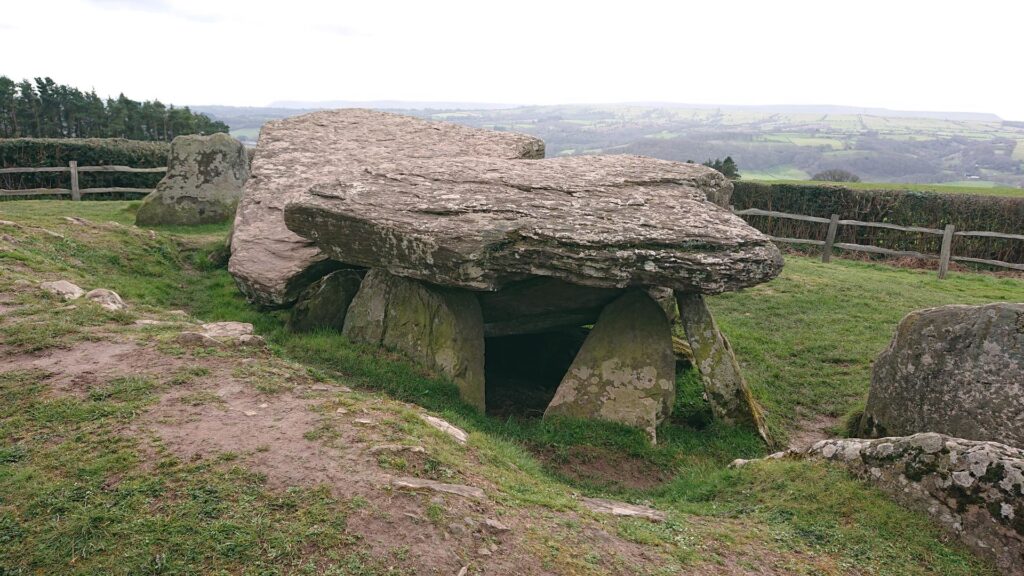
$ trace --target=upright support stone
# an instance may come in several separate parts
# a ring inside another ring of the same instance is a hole
[[[675,360],[672,349],[671,326],[662,308],[644,291],[632,290],[605,307],[559,386],[553,399],[545,412],[545,416],[561,415],[579,418],[607,420],[641,428],[647,432],[653,443],[656,439],[655,427],[671,413],[675,392]]]
[[[451,378],[458,386],[463,400],[482,411],[485,407],[483,318],[477,297],[471,292],[434,286],[419,281],[392,275],[380,269],[374,269],[367,273],[347,312],[342,333],[351,340],[396,350],[418,363]]]
[[[324,328],[342,331],[349,306],[360,287],[363,275],[363,270],[342,269],[331,273],[310,285],[300,296],[296,304],[292,309],[287,325],[288,330],[296,332],[306,332]]]
[[[719,330],[701,294],[676,292],[676,296],[681,320],[693,353],[694,363],[700,374],[714,416],[729,424],[753,427],[766,442],[771,442],[761,409],[753,397],[741,373],[738,362],[726,337]]]

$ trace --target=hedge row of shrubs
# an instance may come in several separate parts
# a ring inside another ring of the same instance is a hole
[[[952,223],[958,231],[985,231],[1024,234],[1024,198],[886,190],[854,190],[835,185],[770,184],[738,181],[734,185],[733,204],[737,210],[753,208],[829,218],[833,214],[839,214],[839,218],[941,229]],[[839,226],[836,241],[870,245],[899,250],[909,250],[938,255],[942,236],[859,226]],[[998,260],[1015,263],[1024,263],[1024,241],[1018,240],[970,237],[954,237],[953,255]],[[773,217],[747,216],[746,220],[757,229],[774,236],[824,240],[828,225]]]
[[[19,138],[15,139],[0,139],[0,168],[15,167],[66,167],[71,160],[77,161],[79,166],[121,165],[138,168],[161,167],[167,165],[169,144],[165,142],[155,142],[120,139],[43,139]],[[108,172],[82,172],[79,179],[80,188],[114,187],[153,188],[162,177],[161,173],[140,174]],[[0,174],[0,189],[70,188],[69,173]]]

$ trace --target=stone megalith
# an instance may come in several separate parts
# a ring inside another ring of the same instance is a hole
[[[1002,442],[1013,446],[1024,447],[1024,303],[996,303],[979,306],[951,305],[911,312],[900,321],[890,345],[879,356],[874,365],[866,409],[861,422],[862,434],[870,436],[893,436],[927,432],[935,432],[973,440]]]
[[[359,109],[346,109],[313,113],[266,123],[261,130],[257,151],[252,164],[252,179],[247,185],[235,217],[229,268],[238,285],[251,301],[262,306],[275,307],[290,305],[304,288],[330,270],[333,264],[314,242],[295,233],[285,226],[284,211],[288,203],[303,196],[312,186],[331,183],[349,172],[398,158],[422,158],[463,156],[530,159],[544,158],[544,146],[541,140],[521,134],[478,129],[442,122],[429,121],[402,115]]]
[[[761,409],[752,395],[739,367],[738,361],[725,335],[721,333],[701,294],[691,293],[677,293],[677,299],[680,319],[689,342],[694,365],[700,374],[709,404],[715,416],[727,424],[741,425],[753,428],[768,444],[772,443]]]
[[[141,226],[160,225],[192,225],[224,222],[233,218],[245,183],[249,175],[248,157],[244,147],[239,141],[222,132],[208,136],[196,135],[179,136],[172,141],[169,156],[167,172],[154,191],[145,198],[136,215],[136,224]]]
[[[530,162],[489,158],[453,158],[407,159],[336,173],[332,182],[315,185],[285,208],[285,222],[291,231],[314,242],[332,260],[372,268],[384,268],[394,274],[448,286],[489,292],[534,276],[556,278],[572,284],[605,288],[664,287],[682,292],[719,293],[756,285],[775,277],[783,267],[781,255],[769,238],[726,210],[708,201],[704,191],[694,186],[693,180],[710,176],[706,167],[629,155],[564,157]]]
[[[250,300],[265,306],[291,305],[303,287],[335,268],[357,267],[369,270],[346,313],[343,330],[352,340],[393,348],[455,380],[468,403],[484,408],[484,338],[512,338],[493,343],[501,350],[525,350],[552,333],[595,323],[617,301],[634,292],[659,314],[648,326],[668,326],[676,312],[672,294],[717,294],[763,283],[781,271],[782,257],[770,239],[725,209],[732,186],[721,174],[706,167],[628,155],[524,160],[543,156],[543,143],[527,136],[483,131],[378,112],[350,110],[317,113],[268,124],[262,132],[250,181],[236,216],[229,269]],[[658,377],[658,408],[641,417],[609,404],[601,417],[653,429],[670,408],[675,379]],[[661,342],[650,349],[666,352],[635,361],[674,365],[671,331],[655,329]],[[616,387],[616,393],[649,388],[645,371],[637,369],[631,383]],[[631,348],[626,331],[601,330],[617,343],[606,348]],[[721,372],[710,369],[704,376],[717,377]]]
[[[385,347],[399,352],[422,365],[435,370],[451,378],[459,388],[461,399],[483,411],[485,407],[483,318],[474,293],[435,286],[393,275],[375,268],[367,273],[347,312],[342,333],[352,341]]]
[[[301,294],[292,310],[286,327],[291,331],[304,332],[324,328],[342,330],[349,305],[358,291],[365,271],[360,270],[342,269],[330,273],[312,284]]]
[[[675,395],[675,357],[672,350],[671,325],[663,309],[645,292],[633,289],[605,307],[559,386],[545,413],[545,417],[556,415],[613,421],[644,429],[652,441],[656,440],[655,427],[671,413]]]

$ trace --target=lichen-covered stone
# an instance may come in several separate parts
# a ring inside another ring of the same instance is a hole
[[[642,428],[654,442],[656,426],[671,413],[675,392],[675,358],[672,350],[671,327],[662,308],[643,291],[632,290],[608,305],[601,314],[559,386],[545,413],[545,417],[556,415],[612,421]]]
[[[285,227],[283,213],[286,204],[315,185],[331,182],[348,171],[402,157],[421,158],[452,156],[488,156],[498,158],[544,158],[543,141],[526,135],[477,129],[371,110],[349,109],[318,112],[266,123],[262,128],[256,154],[252,164],[253,178],[247,185],[235,219],[229,269],[241,289],[252,301],[265,306],[279,306],[291,304],[306,286],[330,269],[325,256],[309,239],[298,236]]]
[[[870,391],[861,426],[864,436],[906,435],[921,432],[937,432],[974,440],[992,440],[1024,448],[1024,303],[997,303],[980,306],[945,306],[912,312],[902,319],[888,348],[880,354],[874,366]]]
[[[459,388],[462,399],[482,411],[485,407],[483,319],[474,293],[429,285],[415,280],[392,275],[382,270],[371,270],[366,275],[348,310],[342,333],[352,341],[381,346],[398,351],[420,364],[451,378]]]
[[[289,330],[299,332],[310,331],[322,328],[342,330],[349,305],[359,289],[365,271],[347,269],[334,271],[310,285],[300,296],[292,310],[287,325]]]
[[[612,288],[660,286],[688,292],[713,293],[740,289],[770,280],[782,269],[781,255],[768,237],[708,200],[694,182],[721,175],[703,166],[625,155],[564,157],[530,162],[489,158],[444,158],[405,160],[353,168],[291,200],[284,211],[288,228],[315,243],[333,260],[362,266],[384,268],[395,274],[472,290],[494,290],[529,277],[553,277],[575,284]]]
[[[741,373],[738,362],[727,338],[721,333],[701,294],[685,293],[676,293],[680,318],[690,345],[693,362],[701,377],[708,401],[716,418],[728,424],[747,426],[756,430],[765,441],[772,444],[761,410]]]
[[[841,439],[821,441],[802,451],[789,452],[789,456],[824,459],[844,465],[856,476],[876,486],[903,504],[925,512],[977,554],[992,560],[1004,575],[1024,576],[1024,450],[998,443],[966,440],[933,433],[923,433],[904,437],[890,437],[873,440]]]
[[[237,140],[226,134],[219,133],[207,136],[199,135],[180,136],[172,140],[166,176],[157,184],[156,189],[145,198],[136,215],[136,224],[141,226],[160,225],[192,225],[224,222],[233,218],[244,185],[249,175],[249,165],[244,146]]]

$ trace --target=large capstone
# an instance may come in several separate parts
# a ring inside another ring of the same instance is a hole
[[[675,359],[672,349],[671,326],[663,310],[645,291],[633,290],[620,297],[604,309],[563,379],[544,416],[564,416],[612,421],[644,429],[654,441],[656,427],[671,411],[675,394]]]
[[[1024,303],[997,303],[980,306],[955,305],[914,311],[902,319],[890,344],[875,362],[867,404],[861,425],[864,435],[881,436],[907,435],[921,432],[937,432],[967,439],[999,442],[1024,448]]]
[[[702,166],[625,155],[569,157],[530,162],[487,158],[444,158],[396,161],[335,172],[332,182],[318,184],[292,199],[284,211],[288,229],[316,244],[330,259],[361,266],[383,268],[394,274],[469,290],[493,291],[530,277],[552,277],[573,284],[604,288],[665,287],[683,292],[718,293],[755,285],[774,278],[782,268],[781,254],[766,236],[711,201],[696,183],[720,174]]]
[[[348,109],[313,113],[268,123],[263,126],[252,167],[253,173],[237,211],[232,238],[229,269],[242,291],[255,303],[266,306],[290,305],[306,286],[332,268],[325,254],[310,240],[287,229],[283,217],[285,206],[315,186],[331,183],[355,170],[400,158],[421,158],[467,156],[534,159],[544,157],[544,142],[522,134],[475,129],[448,123],[427,121],[412,117],[359,109]]]
[[[459,387],[461,399],[483,411],[485,406],[483,319],[476,296],[470,292],[429,285],[419,281],[392,275],[382,270],[371,270],[367,274],[349,308],[344,323],[343,334],[352,341],[396,350],[419,364],[449,377]]]
[[[136,223],[141,226],[162,225],[193,225],[225,222],[233,218],[245,183],[249,175],[248,157],[244,147],[239,141],[223,133],[208,136],[196,135],[179,136],[171,142],[167,174],[157,185],[155,190],[145,198],[136,215]]]

